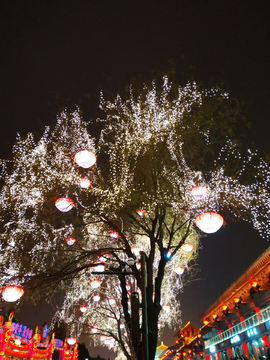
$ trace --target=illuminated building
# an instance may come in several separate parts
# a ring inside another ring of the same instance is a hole
[[[206,360],[227,360],[231,358],[246,358],[254,360],[259,360],[266,357],[266,352],[269,346],[270,338],[270,250],[269,247],[247,270],[241,277],[222,294],[219,298],[200,318],[202,322],[206,323],[204,330],[205,335],[203,335],[205,348],[204,355]]]

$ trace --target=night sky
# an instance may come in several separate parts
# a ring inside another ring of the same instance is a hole
[[[262,153],[270,153],[269,129],[270,111],[270,77],[269,73],[270,51],[270,1],[225,1],[219,0],[189,1],[75,0],[31,0],[0,0],[0,125],[0,158],[10,157],[17,131],[23,135],[30,131],[40,136],[45,125],[53,125],[58,112],[66,106],[73,110],[76,103],[81,106],[85,120],[98,116],[99,93],[102,88],[108,98],[113,99],[117,93],[123,94],[126,86],[134,79],[150,80],[157,75],[168,73],[173,68],[176,72],[175,78],[184,84],[188,78],[203,81],[208,85],[222,82],[231,95],[245,101],[248,120],[252,122],[252,139]],[[216,234],[205,237],[202,241],[203,246],[198,261],[201,270],[196,281],[189,285],[180,297],[183,314],[183,325],[190,320],[195,326],[202,326],[199,317],[247,268],[269,245],[267,241],[260,238],[250,225],[229,223]],[[21,322],[33,328],[50,320],[50,309],[42,305],[37,308],[31,305],[16,315]],[[174,331],[169,331],[163,339],[165,345],[174,344]]]

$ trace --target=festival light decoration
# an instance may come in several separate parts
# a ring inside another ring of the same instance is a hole
[[[92,334],[93,333],[97,333],[98,332],[98,328],[97,325],[94,325],[91,329]]]
[[[79,179],[79,183],[80,187],[85,189],[89,188],[92,184],[90,180],[88,178],[84,177],[83,177]]]
[[[1,290],[1,294],[5,301],[8,302],[14,302],[21,298],[22,297],[24,293],[24,289],[22,287],[15,285],[10,285],[5,287]]]
[[[106,266],[105,262],[99,261],[98,261],[93,264],[95,264],[94,271],[97,272],[104,272],[106,267]]]
[[[80,310],[83,314],[84,313],[87,311],[87,306],[83,306],[85,305],[81,306],[80,305]]]
[[[202,199],[206,197],[208,193],[208,189],[206,187],[202,186],[195,186],[191,188],[191,191],[190,189],[192,195],[198,200]]]
[[[66,241],[67,245],[72,246],[76,241],[76,239],[72,237],[70,237],[66,239]]]
[[[206,233],[214,233],[219,230],[222,226],[224,222],[223,217],[220,215],[216,213],[212,212],[206,212],[202,214],[201,214],[196,217],[195,222],[196,226],[201,230]]]
[[[169,313],[171,310],[171,306],[167,304],[165,305],[163,305],[162,308],[166,313]]]
[[[204,325],[208,325],[209,323],[209,321],[207,320],[203,320]]]
[[[240,302],[240,298],[236,296],[231,299],[237,304]]]
[[[228,306],[225,304],[220,307],[225,311],[228,309]]]
[[[99,339],[102,341],[106,340],[107,336],[103,335],[101,335],[100,334]]]
[[[115,231],[111,232],[109,233],[111,234],[109,234],[112,239],[117,239],[119,236],[119,234]]]
[[[180,266],[178,268],[177,266],[174,270],[178,275],[182,275],[184,273],[185,269],[184,267]]]
[[[183,251],[184,250],[185,252],[189,252],[193,250],[193,245],[188,243],[184,243],[181,247]]]
[[[55,201],[55,205],[58,210],[62,212],[67,212],[71,210],[74,206],[74,201],[71,199],[67,197],[63,197],[59,198]]]
[[[77,338],[75,337],[68,337],[67,339],[67,343],[71,346],[77,343]]]
[[[94,279],[90,281],[90,286],[94,289],[98,288],[99,286],[100,288],[101,282],[101,281],[97,279]]]
[[[108,300],[108,304],[111,305],[115,305],[116,302],[114,298],[109,298]]]
[[[215,313],[214,314],[213,312],[212,317],[214,320],[216,319],[218,315]]]
[[[97,302],[100,301],[101,298],[100,295],[97,294],[92,297],[93,301]]]
[[[138,257],[140,255],[140,251],[141,251],[139,247],[131,247],[131,251],[134,255]]]
[[[146,213],[146,211],[142,209],[140,209],[136,210],[136,211],[138,215],[138,216],[143,217]]]
[[[78,152],[77,152],[75,156],[75,162],[80,166],[84,168],[89,168],[93,166],[96,162],[97,159],[95,154],[92,152],[88,150],[83,150]]]
[[[258,283],[258,281],[253,279],[254,280],[250,280],[249,283],[252,287],[257,287]]]

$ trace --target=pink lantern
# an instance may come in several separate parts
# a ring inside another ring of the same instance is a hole
[[[200,214],[196,217],[195,222],[196,226],[202,231],[206,233],[214,233],[220,229],[224,222],[223,217],[217,213],[213,212],[208,212]]]
[[[74,204],[73,200],[67,197],[61,197],[56,200],[55,203],[56,208],[62,212],[67,212],[71,210],[74,206]]]
[[[8,302],[14,302],[21,298],[23,296],[24,292],[23,288],[22,288],[19,286],[13,285],[12,285],[4,287],[1,291],[1,294],[5,301]]]
[[[80,306],[80,310],[83,314],[84,313],[87,311],[87,306]]]
[[[70,237],[66,239],[66,241],[67,245],[71,246],[72,245],[76,242],[76,239],[72,237]]]
[[[100,295],[97,294],[92,297],[93,301],[97,302],[101,299]]]
[[[80,166],[84,168],[88,168],[92,167],[95,163],[97,159],[95,154],[92,152],[88,150],[83,150],[78,152],[77,152],[75,156],[75,162]]]
[[[206,197],[208,193],[208,189],[206,187],[202,186],[196,186],[192,187],[190,191],[191,191],[191,193],[194,197],[195,198],[198,200],[202,199]]]
[[[77,338],[75,337],[70,337],[68,338],[67,339],[67,343],[71,346],[77,343]]]
[[[98,288],[101,284],[101,281],[97,279],[94,279],[90,281],[90,286],[94,289]]]
[[[182,275],[184,272],[185,268],[181,266],[177,267],[173,270],[179,275]]]
[[[79,184],[81,187],[82,188],[88,188],[90,187],[92,183],[91,182],[88,178],[84,177],[83,177],[79,179]]]
[[[193,245],[188,243],[184,243],[181,247],[185,252],[189,252],[192,251],[193,247]]]

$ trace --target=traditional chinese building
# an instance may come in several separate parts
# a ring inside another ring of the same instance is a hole
[[[242,358],[246,357],[255,360],[260,360],[266,357],[266,351],[269,346],[270,336],[270,248],[268,248],[247,270],[244,274],[222,294],[219,298],[200,318],[203,322],[208,333],[203,336],[205,340],[205,360],[227,360],[230,358]]]

